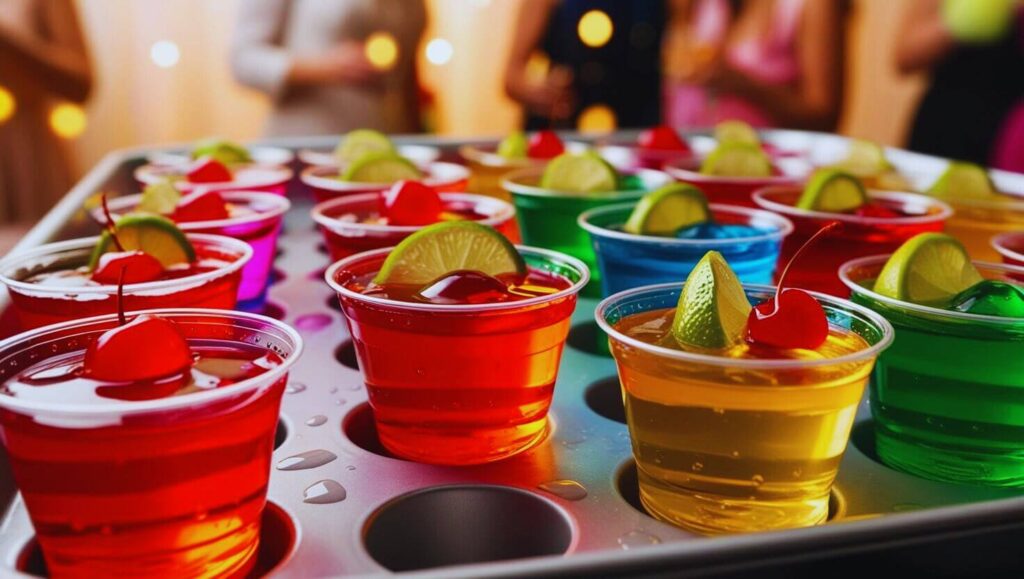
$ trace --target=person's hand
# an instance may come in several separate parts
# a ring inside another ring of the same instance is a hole
[[[529,110],[535,114],[555,120],[562,120],[571,116],[575,102],[575,95],[572,88],[573,77],[571,71],[562,67],[555,67],[547,74],[542,82],[526,84],[521,91],[522,102]]]

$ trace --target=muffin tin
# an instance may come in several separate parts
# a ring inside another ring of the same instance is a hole
[[[654,520],[639,507],[635,469],[613,360],[598,351],[599,332],[592,318],[597,299],[580,298],[563,358],[551,412],[552,430],[545,442],[510,460],[469,468],[429,466],[392,458],[379,445],[353,349],[333,293],[322,280],[328,259],[310,216],[311,195],[293,183],[292,206],[280,239],[276,278],[265,313],[293,325],[306,340],[306,351],[292,372],[282,406],[260,556],[260,573],[280,577],[326,577],[400,572],[449,577],[645,575],[739,576],[756,569],[763,576],[789,576],[847,569],[843,565],[883,565],[888,569],[940,569],[945,573],[1006,572],[1024,567],[1018,548],[1024,533],[1024,491],[954,485],[923,480],[884,467],[874,457],[871,417],[865,398],[832,495],[829,523],[815,528],[717,538],[700,537]],[[95,227],[80,208],[98,190],[133,194],[132,171],[157,150],[116,152],[107,157],[22,241],[22,247],[92,233]],[[0,576],[16,571],[30,577],[43,571],[29,521],[4,458],[0,458]],[[768,140],[787,150],[806,152],[819,163],[842,155],[846,141],[837,136],[774,130]],[[941,171],[941,160],[892,149],[891,161],[911,173]],[[403,138],[400,143],[439,146],[449,159],[464,141]],[[323,137],[270,143],[295,149],[329,146],[337,138]],[[1001,174],[996,178],[1024,191],[1024,176]],[[0,332],[11,333],[10,315],[0,315]]]

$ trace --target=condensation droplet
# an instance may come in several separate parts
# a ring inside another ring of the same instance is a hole
[[[283,471],[304,470],[319,467],[331,462],[337,458],[337,455],[329,451],[322,449],[308,451],[284,458],[277,463],[276,468]]]
[[[295,394],[300,393],[306,390],[307,386],[303,383],[299,382],[289,382],[289,383],[285,390],[285,394]]]
[[[573,501],[578,501],[586,498],[588,494],[587,490],[581,483],[571,480],[558,480],[539,484],[538,488],[566,500]]]
[[[326,423],[328,419],[325,415],[315,415],[306,420],[305,424],[312,427],[320,426]]]
[[[622,549],[627,550],[640,547],[661,544],[661,539],[653,534],[640,530],[632,530],[622,535],[618,538],[618,542]]]
[[[342,501],[347,497],[347,493],[344,487],[339,483],[333,480],[325,479],[312,484],[304,490],[304,494],[303,502],[311,504],[327,504],[336,503]]]
[[[759,475],[754,475],[751,479],[755,486],[761,486],[765,481],[763,476]]]

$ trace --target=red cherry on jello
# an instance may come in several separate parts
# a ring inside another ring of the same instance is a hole
[[[678,134],[675,130],[667,126],[661,125],[642,131],[638,137],[637,144],[642,148],[648,150],[657,150],[687,152],[690,151],[690,147]]]
[[[224,198],[216,191],[197,191],[183,197],[175,208],[172,218],[176,223],[207,221],[226,219],[230,216]]]
[[[154,257],[141,251],[135,250],[134,251],[110,252],[103,254],[99,259],[95,269],[91,276],[92,280],[102,284],[119,284],[122,268],[124,272],[123,284],[142,283],[157,280],[163,272],[163,265]]]
[[[544,159],[550,159],[561,155],[565,149],[563,142],[555,132],[550,130],[543,130],[532,135],[528,141],[527,156],[531,158]]]
[[[214,183],[231,181],[233,178],[231,171],[222,163],[211,157],[202,157],[194,162],[190,167],[186,175],[189,182],[196,183]]]
[[[778,307],[775,302],[776,298],[769,299],[752,309],[747,321],[747,339],[750,343],[782,349],[816,349],[826,341],[829,333],[828,321],[822,306],[807,292],[797,289],[784,289],[778,296]]]
[[[190,368],[193,360],[192,353],[185,336],[174,322],[151,315],[140,315],[130,322],[105,332],[89,345],[85,354],[83,366],[84,375],[96,380],[110,382],[132,382],[149,381],[181,374]]]
[[[416,181],[399,181],[383,194],[381,212],[387,219],[389,225],[410,226],[429,225],[437,222],[443,209],[442,201],[437,191],[433,188]]]
[[[509,297],[506,285],[498,279],[478,271],[466,270],[456,270],[433,282],[424,289],[419,292],[419,296],[432,303],[441,304],[469,304],[490,303],[504,301]]]

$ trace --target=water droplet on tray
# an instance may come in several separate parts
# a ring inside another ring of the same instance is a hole
[[[303,502],[311,504],[328,504],[343,501],[347,495],[345,488],[339,483],[333,480],[325,479],[315,483],[305,489]]]
[[[565,500],[576,501],[586,498],[588,494],[586,489],[581,483],[571,480],[557,480],[539,484],[538,488]]]
[[[328,419],[325,415],[316,415],[311,417],[305,421],[305,424],[313,427],[320,426],[326,423]]]
[[[282,459],[277,463],[276,468],[283,471],[303,470],[315,468],[331,462],[337,458],[335,454],[323,449],[318,449],[301,453]]]
[[[659,544],[661,543],[661,538],[642,530],[633,530],[624,534],[618,538],[618,542],[622,549],[627,550],[634,548]]]
[[[286,394],[295,394],[300,393],[306,390],[307,386],[303,383],[299,382],[290,382],[286,388],[285,391]]]
[[[297,317],[294,322],[294,326],[301,331],[315,332],[323,329],[330,325],[333,320],[331,316],[323,313],[316,313],[312,314],[307,314]]]

